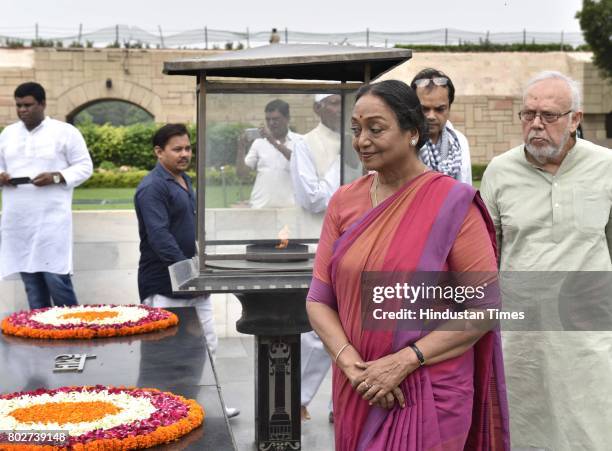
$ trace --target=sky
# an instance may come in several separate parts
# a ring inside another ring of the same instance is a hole
[[[76,34],[80,23],[85,32],[117,24],[138,26],[151,31],[161,26],[165,33],[206,27],[213,29],[236,31],[264,31],[273,27],[308,32],[340,32],[361,31],[368,28],[372,31],[399,32],[452,28],[472,31],[511,32],[523,31],[572,32],[580,31],[579,22],[573,17],[581,7],[581,0],[351,0],[311,0],[293,1],[231,0],[227,1],[191,0],[25,0],[3,0],[0,18],[0,35],[10,35],[34,29],[34,24],[38,23],[40,28]]]

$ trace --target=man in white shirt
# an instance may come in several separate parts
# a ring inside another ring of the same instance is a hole
[[[303,137],[306,146],[297,145],[291,159],[291,175],[296,203],[308,212],[316,214],[324,212],[331,196],[338,188],[340,183],[340,129],[341,97],[337,94],[315,94],[314,112],[320,117],[320,123]]]
[[[423,163],[433,170],[444,173],[460,181],[468,184],[472,183],[470,154],[468,141],[462,133],[455,129],[449,120],[450,110],[454,100],[455,88],[450,78],[438,69],[428,68],[419,72],[413,79],[410,85],[416,92],[427,120],[429,138],[419,152],[419,157]]]
[[[239,146],[237,166],[241,167],[242,161],[248,167],[257,171],[256,177],[249,203],[252,208],[274,208],[293,207],[295,204],[290,172],[290,159],[298,141],[301,141],[301,136],[289,130],[290,115],[288,102],[277,99],[268,103],[265,108],[265,116],[266,126],[259,130],[261,137],[256,139],[252,144],[246,156],[243,160],[244,148]]]
[[[79,131],[71,125],[45,116],[45,90],[39,83],[29,82],[19,85],[14,93],[19,121],[6,127],[0,135],[0,186],[2,190],[2,217],[0,223],[0,277],[4,278],[19,273],[24,283],[30,309],[50,307],[52,298],[55,305],[76,305],[77,301],[70,277],[72,270],[72,213],[71,209],[73,189],[91,176],[93,168],[91,159],[84,140]]]
[[[320,123],[312,130],[303,136],[305,145],[297,145],[291,159],[291,174],[297,203],[304,211],[304,216],[309,218],[310,222],[318,226],[317,236],[319,234],[324,214],[331,197],[340,186],[340,151],[341,97],[337,94],[316,94],[313,109],[320,119]],[[315,396],[331,365],[331,361],[318,335],[312,331],[301,335],[301,417],[303,421],[311,418],[307,407]],[[333,421],[330,401],[329,419]]]

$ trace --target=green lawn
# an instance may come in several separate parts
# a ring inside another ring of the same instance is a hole
[[[112,210],[133,209],[133,199],[135,188],[78,188],[74,191],[73,204],[73,210]],[[251,188],[247,186],[231,185],[226,186],[225,197],[221,186],[212,186],[207,189],[206,196],[206,203],[208,208],[215,208],[228,207],[238,202],[248,200]],[[474,186],[477,190],[480,186],[480,181],[475,181]]]
[[[73,204],[73,210],[106,210],[133,209],[133,199],[135,188],[78,188],[74,191]],[[220,208],[226,206],[228,207],[237,202],[248,199],[250,195],[250,187],[234,185],[227,185],[225,191],[225,196],[221,186],[212,186],[207,189],[206,194],[206,203],[208,208]]]
[[[78,188],[74,190],[73,201],[73,210],[106,210],[129,209],[133,209],[133,199],[135,188]]]

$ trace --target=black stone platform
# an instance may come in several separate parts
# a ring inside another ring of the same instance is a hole
[[[0,393],[4,394],[13,392],[73,385],[114,385],[151,387],[177,394],[195,400],[203,406],[205,411],[204,424],[175,443],[156,447],[151,449],[168,451],[187,450],[236,450],[235,444],[224,409],[221,393],[214,368],[205,347],[203,333],[194,308],[170,308],[179,318],[179,326],[164,331],[121,338],[106,338],[91,340],[36,340],[13,337],[0,334]],[[95,355],[96,359],[87,359],[83,373],[53,373],[54,357],[61,354],[84,354]],[[2,318],[8,314],[0,314]]]

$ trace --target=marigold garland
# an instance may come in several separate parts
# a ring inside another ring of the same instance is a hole
[[[2,451],[101,451],[123,451],[148,448],[174,441],[187,434],[201,425],[205,416],[204,410],[197,402],[169,392],[162,392],[156,389],[144,388],[133,388],[94,386],[86,386],[82,387],[64,387],[53,390],[40,389],[32,392],[16,393],[8,395],[0,395],[0,400],[27,395],[37,395],[70,391],[107,390],[111,392],[132,391],[136,395],[141,395],[162,398],[161,405],[170,400],[174,403],[179,403],[187,410],[183,416],[170,424],[158,426],[148,432],[143,429],[143,433],[134,434],[125,430],[120,433],[121,438],[105,438],[104,435],[111,434],[112,430],[105,431],[99,429],[80,436],[71,436],[67,446],[36,445],[28,444],[1,444]],[[154,420],[152,424],[161,424],[160,420]]]
[[[173,313],[163,309],[140,305],[82,305],[71,307],[55,307],[17,312],[3,319],[0,328],[4,334],[21,337],[43,339],[87,339],[141,334],[169,328],[178,324],[178,317]],[[135,321],[127,321],[115,324],[99,324],[93,322],[99,320],[110,320],[119,315],[110,309],[142,309],[143,317]],[[40,314],[56,313],[57,318],[74,321],[74,324],[64,324],[56,326],[40,322],[35,319]],[[79,312],[70,312],[71,309],[79,309]],[[82,312],[89,309],[93,310],[90,312]],[[110,311],[104,311],[105,307]]]
[[[10,415],[21,422],[39,422],[39,418],[43,418],[48,422],[58,423],[87,422],[100,419],[107,415],[117,413],[120,409],[111,403],[98,401],[92,402],[60,402],[48,403],[41,405],[20,408],[10,412]]]

